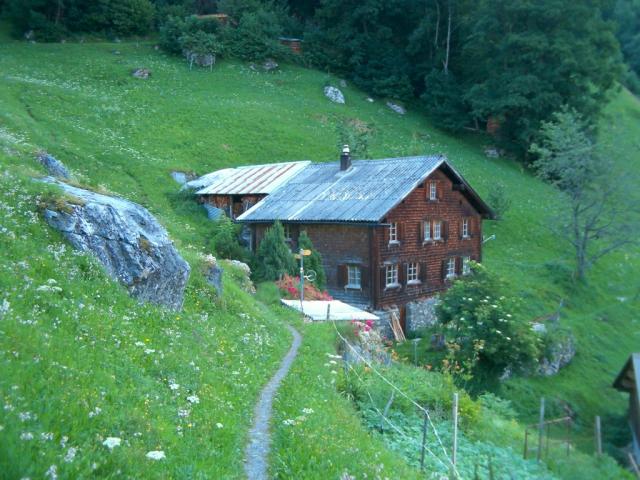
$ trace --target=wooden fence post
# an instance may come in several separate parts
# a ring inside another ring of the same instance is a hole
[[[595,435],[596,449],[596,453],[597,457],[602,455],[602,449],[601,426],[601,421],[600,416],[596,416],[595,421]]]
[[[538,463],[541,459],[542,455],[543,444],[544,428],[545,406],[545,400],[542,396],[540,405],[539,424],[539,435],[538,444],[537,459]]]
[[[331,305],[328,301],[327,305],[327,309],[326,320],[329,321],[330,319],[330,313]]]
[[[529,433],[528,428],[525,427],[525,431],[524,446],[523,458],[526,460],[527,459],[528,451],[528,439]]]
[[[458,425],[458,393],[456,392],[453,396],[453,437],[452,460],[452,464],[455,470],[457,458],[457,447]]]
[[[425,450],[426,442],[426,438],[428,422],[428,418],[427,413],[425,408],[423,425],[422,440],[421,451],[420,464],[420,468],[422,472],[424,469]]]

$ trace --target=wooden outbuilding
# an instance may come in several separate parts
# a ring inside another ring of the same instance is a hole
[[[640,464],[640,382],[640,353],[633,353],[629,358],[621,371],[613,383],[613,387],[620,391],[629,393],[629,403],[628,418],[632,439],[632,452],[637,463]]]

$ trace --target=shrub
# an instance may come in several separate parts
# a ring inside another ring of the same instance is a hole
[[[319,252],[314,249],[312,242],[305,230],[300,233],[298,240],[298,245],[300,249],[306,249],[311,250],[311,256],[305,257],[304,261],[305,271],[314,271],[316,274],[316,279],[312,282],[319,290],[324,290],[326,286],[326,275],[322,263],[322,258]]]
[[[277,285],[284,297],[291,299],[299,299],[300,297],[299,291],[300,281],[300,276],[293,277],[285,273],[282,278],[275,283]],[[305,300],[320,300],[329,301],[333,298],[325,291],[321,291],[312,284],[308,282],[305,282],[304,287],[304,296]]]
[[[223,216],[214,223],[214,232],[211,239],[210,246],[215,255],[221,258],[234,259],[246,261],[248,253],[240,244],[238,240],[238,236],[241,226],[234,223],[227,216]]]
[[[488,272],[485,267],[474,263],[472,267],[472,274],[457,281],[442,297],[442,301],[437,310],[438,316],[443,325],[450,358],[444,362],[444,368],[454,374],[460,374],[467,381],[476,376],[496,379],[508,369],[520,371],[529,367],[538,356],[538,339],[528,323],[519,319],[515,312],[516,305],[513,300],[502,296],[503,284],[498,277]]]
[[[293,274],[295,267],[294,259],[289,248],[285,242],[284,231],[281,222],[277,221],[266,232],[257,251],[255,261],[255,275],[257,279],[261,281],[278,280],[285,274]]]
[[[223,42],[231,55],[244,60],[255,61],[262,61],[269,57],[282,58],[288,56],[288,50],[280,44],[278,39],[281,35],[282,31],[275,13],[264,9],[259,9],[255,11],[248,11],[241,16],[236,28],[226,27],[223,31]]]
[[[496,184],[493,188],[489,193],[487,198],[489,205],[494,212],[497,220],[502,220],[507,212],[511,206],[511,200],[507,197],[504,185],[500,184]]]

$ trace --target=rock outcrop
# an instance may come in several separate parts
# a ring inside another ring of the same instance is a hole
[[[48,224],[61,232],[75,249],[92,252],[100,261],[109,275],[126,286],[132,296],[140,300],[163,305],[176,310],[182,307],[184,290],[190,271],[189,265],[179,254],[173,245],[166,231],[146,209],[139,205],[124,199],[100,194],[65,184],[48,177],[45,181],[58,185],[73,201],[65,203],[62,209],[59,202],[52,206],[45,206],[44,216]]]
[[[540,361],[538,368],[538,374],[544,376],[551,376],[557,374],[560,370],[571,362],[576,353],[576,343],[573,335],[569,335],[557,341],[550,347],[548,352]]]
[[[332,86],[325,86],[324,89],[324,95],[330,100],[335,103],[341,104],[345,104],[345,99],[343,94],[341,90],[336,87]]]
[[[37,154],[37,159],[44,167],[47,171],[49,175],[59,178],[68,179],[70,178],[70,174],[68,170],[63,163],[58,160],[51,155],[45,152],[41,152]]]
[[[396,103],[387,100],[386,104],[390,109],[397,113],[401,115],[405,115],[406,111],[406,109],[402,106]]]

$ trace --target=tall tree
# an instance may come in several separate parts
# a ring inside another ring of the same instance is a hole
[[[624,176],[615,172],[613,163],[606,156],[600,155],[587,125],[576,110],[565,109],[553,114],[551,121],[542,123],[540,143],[532,144],[531,151],[538,157],[534,164],[540,177],[556,186],[565,196],[567,203],[554,228],[559,237],[569,242],[575,253],[576,267],[575,272],[577,279],[584,280],[588,269],[604,256],[613,251],[632,244],[637,244],[640,227],[640,217],[637,207],[626,192],[631,186]]]

